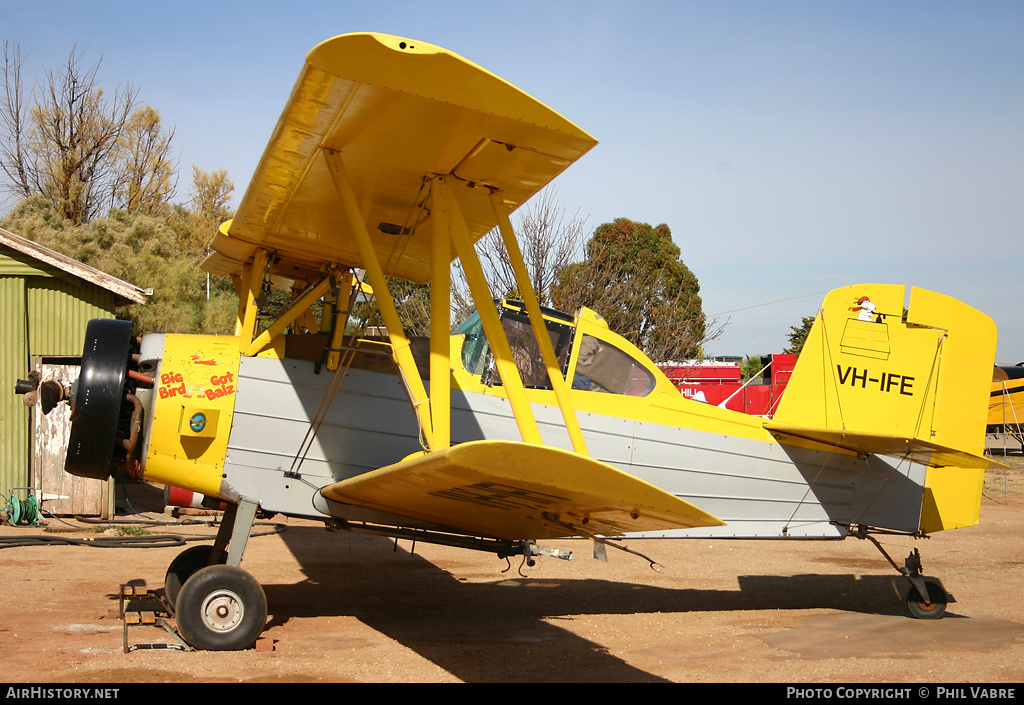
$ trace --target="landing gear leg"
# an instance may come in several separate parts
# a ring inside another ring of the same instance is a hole
[[[240,565],[255,518],[258,502],[242,497],[237,504],[230,504],[225,512],[224,518],[215,541],[211,563],[224,563],[235,566]]]
[[[239,650],[249,648],[264,629],[268,611],[265,593],[257,580],[239,567],[255,517],[258,503],[243,497],[237,504],[229,505],[214,544],[207,552],[190,549],[179,556],[168,572],[169,576],[177,563],[179,569],[174,578],[182,581],[173,602],[179,632],[190,645],[199,650]],[[205,553],[205,561],[184,560],[191,550],[195,558]]]
[[[899,567],[876,539],[868,533],[867,527],[859,527],[856,535],[860,538],[865,538],[871,541],[895,569],[902,575],[908,578],[910,585],[905,598],[907,607],[912,616],[919,619],[939,619],[943,617],[948,603],[956,601],[947,593],[938,578],[923,576],[919,551],[915,548],[905,561],[904,567]]]

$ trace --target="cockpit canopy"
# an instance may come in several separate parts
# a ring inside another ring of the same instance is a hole
[[[656,379],[652,364],[645,358],[639,359],[625,349],[629,344],[619,336],[611,332],[595,312],[582,308],[579,318],[551,308],[542,308],[545,324],[562,374],[575,390],[599,392],[643,397],[655,389]],[[495,301],[516,365],[527,389],[552,389],[534,332],[523,304],[514,300]],[[452,335],[464,336],[461,358],[464,369],[472,375],[479,375],[485,385],[501,385],[479,314],[474,312]]]

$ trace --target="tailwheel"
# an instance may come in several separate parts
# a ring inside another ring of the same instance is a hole
[[[898,572],[909,580],[910,586],[905,599],[907,607],[912,616],[919,619],[939,619],[944,616],[948,603],[957,602],[945,589],[937,578],[923,576],[921,559],[919,551],[916,547],[905,560],[904,567],[900,568],[877,540],[870,534],[871,528],[866,526],[858,526],[855,535],[859,538],[870,540],[888,561]]]
[[[923,596],[916,585],[912,582],[906,598],[906,604],[912,616],[919,619],[939,619],[943,617],[947,607],[948,599],[948,594],[938,580],[931,578],[924,578],[923,582],[927,592],[927,596]]]
[[[267,603],[265,593],[257,580],[244,570],[232,565],[211,565],[199,569],[182,585],[177,597],[175,613],[178,630],[185,641],[196,649],[218,651],[242,650],[252,646],[264,629],[267,616]]]

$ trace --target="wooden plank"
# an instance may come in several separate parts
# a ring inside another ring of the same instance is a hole
[[[139,624],[143,621],[139,612],[131,611],[126,611],[124,614],[124,620],[125,624]]]
[[[147,303],[148,295],[143,289],[89,266],[0,228],[0,244],[28,256],[32,259],[72,275],[84,281],[112,292],[126,303]]]

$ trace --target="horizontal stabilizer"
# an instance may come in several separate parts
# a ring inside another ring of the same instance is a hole
[[[542,539],[579,535],[567,527],[575,527],[588,534],[611,536],[640,531],[724,525],[722,521],[687,502],[648,483],[599,461],[562,449],[509,441],[474,441],[408,458],[399,463],[327,486],[320,493],[328,499],[448,526],[462,532],[511,540]]]
[[[884,455],[902,458],[933,467],[954,467],[980,469],[1001,468],[1006,466],[987,457],[921,440],[888,435],[846,432],[828,429],[793,426],[782,423],[768,422],[764,426],[773,433],[816,441],[826,445],[859,453]]]

